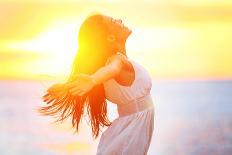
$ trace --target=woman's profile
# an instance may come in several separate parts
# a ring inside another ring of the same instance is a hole
[[[101,14],[97,14],[87,17],[81,26],[78,36],[78,49],[75,57],[70,75],[65,83],[58,83],[51,86],[43,97],[43,101],[47,103],[47,105],[38,109],[41,114],[59,117],[56,121],[62,121],[67,118],[71,117],[73,127],[78,131],[79,122],[84,114],[85,107],[91,123],[92,133],[93,137],[97,138],[101,130],[104,126],[109,126],[101,135],[97,150],[97,155],[143,155],[147,154],[150,144],[154,127],[154,105],[150,93],[152,82],[150,75],[140,64],[128,58],[125,47],[126,41],[132,32],[130,29],[123,25],[121,20],[112,18]],[[117,107],[119,117],[112,122],[110,122],[107,116],[107,104],[106,100],[110,101],[118,106]]]

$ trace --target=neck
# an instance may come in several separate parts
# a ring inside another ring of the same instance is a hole
[[[119,51],[123,54],[126,55],[126,40],[125,40],[121,42],[119,47]]]
[[[125,56],[126,54],[126,49],[125,45],[121,48],[120,52],[124,54]]]

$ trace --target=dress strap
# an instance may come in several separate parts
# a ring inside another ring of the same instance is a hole
[[[148,109],[154,107],[152,98],[150,93],[146,95],[136,99],[129,103],[123,104],[117,104],[117,108],[119,116],[120,117],[126,116],[132,114]]]

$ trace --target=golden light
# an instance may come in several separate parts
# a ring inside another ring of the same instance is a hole
[[[68,74],[77,49],[77,35],[81,24],[86,16],[94,11],[99,11],[113,17],[122,19],[126,26],[132,29],[133,33],[128,40],[127,45],[127,52],[130,57],[137,60],[149,70],[154,77],[167,78],[179,77],[220,78],[230,78],[232,74],[231,60],[228,59],[231,57],[231,48],[230,43],[232,31],[231,26],[232,25],[230,8],[232,3],[228,1],[221,1],[217,0],[213,1],[176,0],[171,3],[166,3],[162,1],[150,2],[144,3],[134,2],[133,7],[129,7],[132,1],[121,2],[111,1],[105,1],[100,4],[95,0],[91,6],[89,2],[85,2],[69,0],[52,1],[54,5],[49,4],[44,1],[39,4],[37,0],[33,4],[29,4],[27,0],[22,0],[19,6],[11,4],[1,5],[2,14],[7,22],[2,22],[0,32],[2,32],[2,38],[0,41],[0,61],[0,78],[23,78],[32,77],[33,79],[45,77],[47,75],[63,77]],[[134,8],[142,8],[141,13]],[[126,4],[121,7],[120,3]]]
[[[29,40],[26,40],[11,42],[4,46],[9,49],[15,51],[26,51],[30,52],[37,53],[44,56],[40,61],[36,61],[30,62],[30,66],[26,68],[33,74],[37,74],[37,76],[48,76],[46,77],[52,76],[60,78],[64,78],[64,73],[69,73],[73,58],[76,52],[78,47],[77,42],[78,27],[78,23],[69,21],[61,20],[62,21],[57,21],[50,25],[48,27],[45,31],[41,32],[35,37]],[[7,68],[5,69],[10,71]]]

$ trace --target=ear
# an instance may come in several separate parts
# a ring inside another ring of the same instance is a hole
[[[116,38],[115,37],[115,36],[111,34],[107,36],[107,41],[112,42],[114,42]]]

